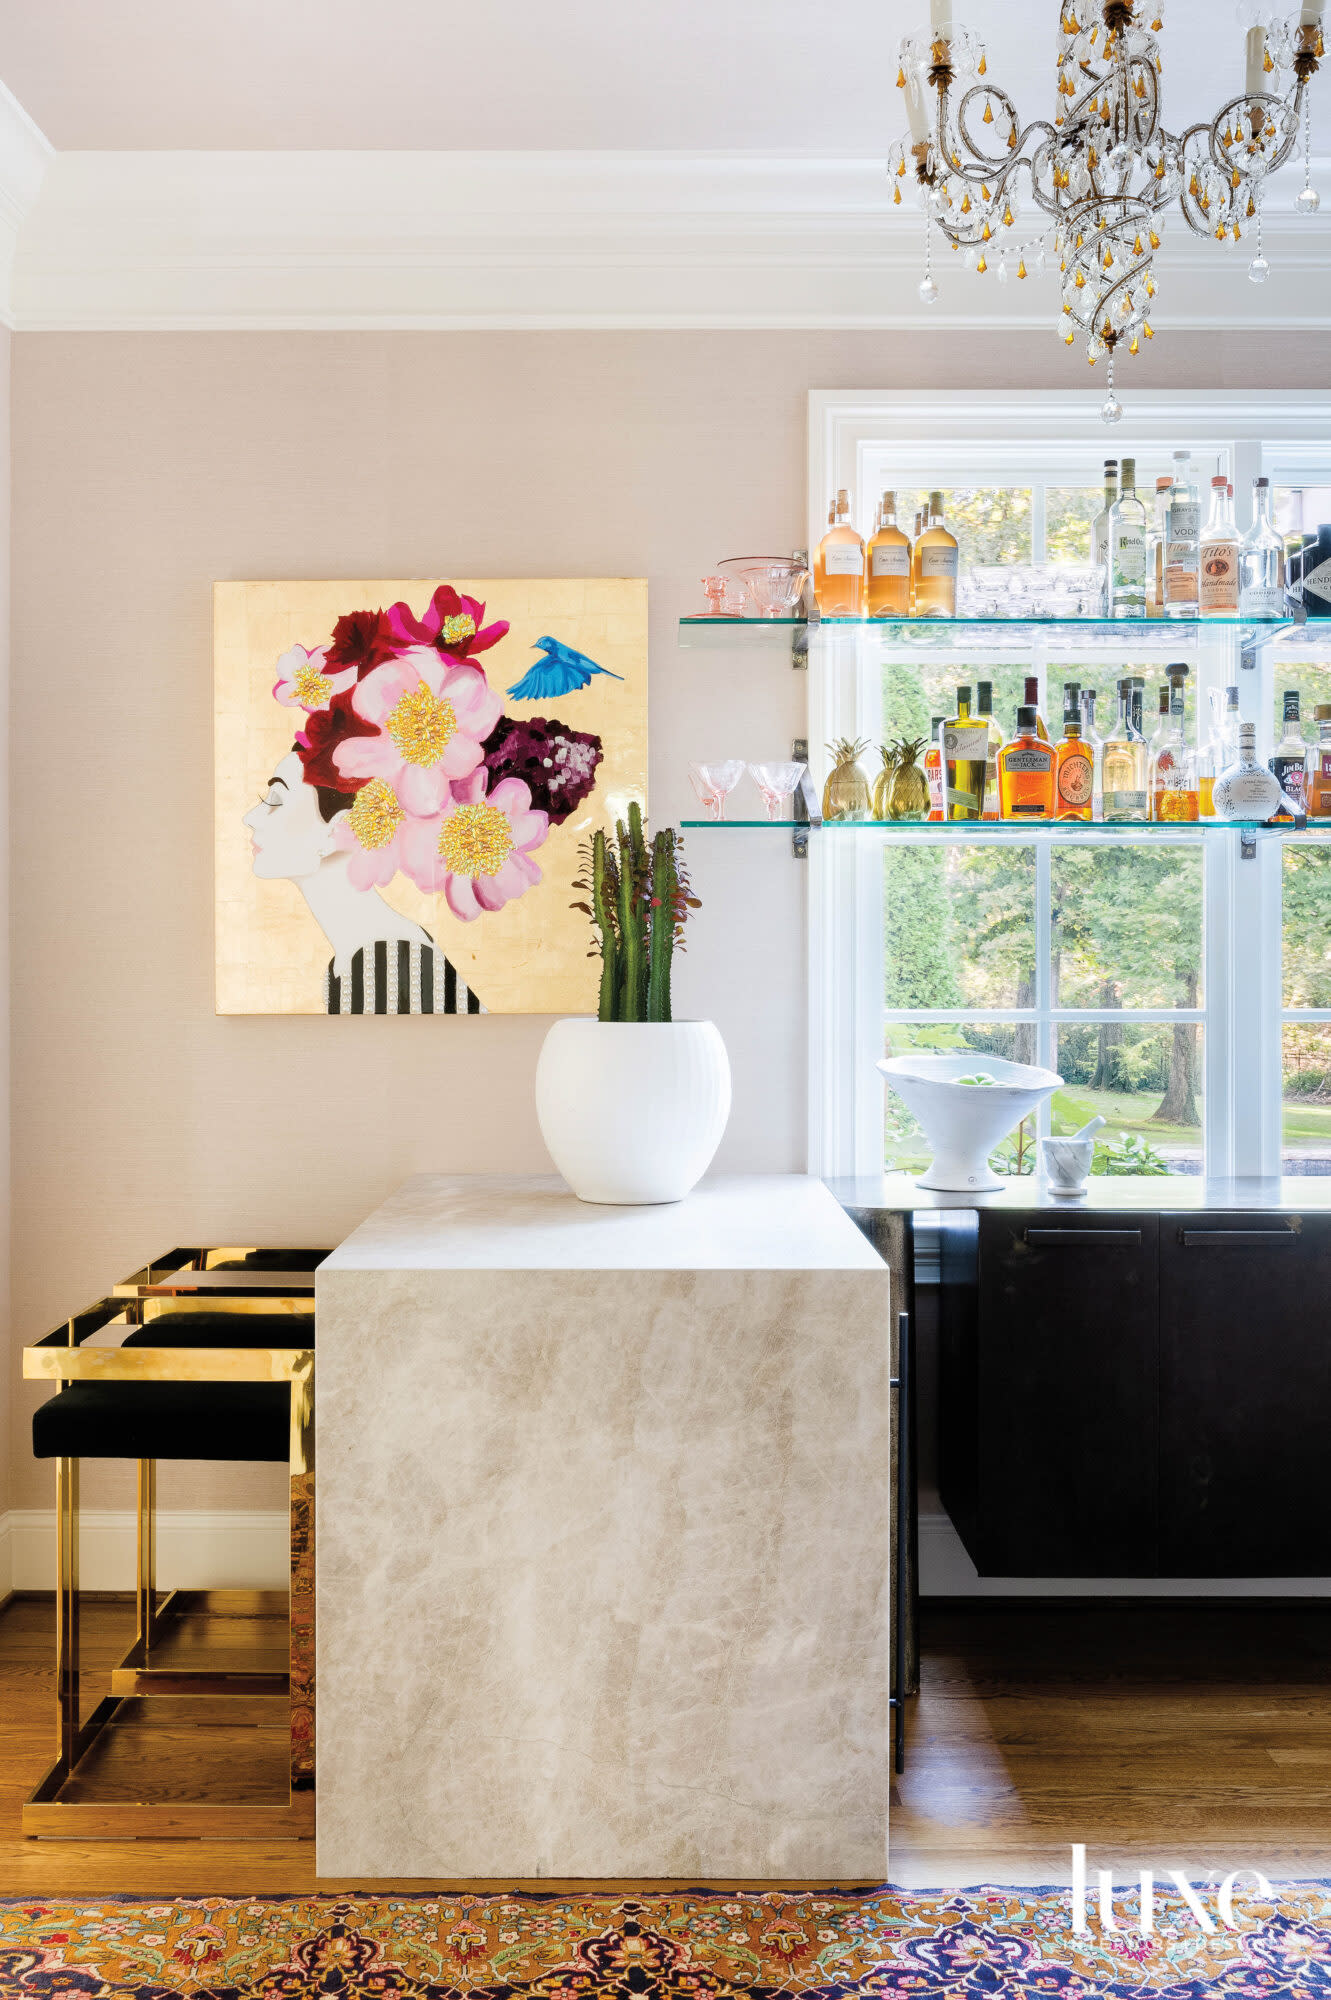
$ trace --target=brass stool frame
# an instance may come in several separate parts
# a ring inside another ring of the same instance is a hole
[[[211,1606],[211,1592],[173,1591],[159,1604],[156,1581],[156,1461],[138,1461],[135,1640],[111,1675],[111,1692],[80,1725],[79,1612],[79,1459],[57,1457],[56,1760],[22,1808],[24,1835],[86,1837],[312,1837],[314,1764],[313,1667],[313,1349],[298,1347],[203,1348],[84,1346],[96,1333],[143,1327],[162,1311],[307,1312],[314,1290],[314,1271],[216,1271],[214,1264],[248,1254],[243,1248],[173,1250],[24,1351],[24,1377],[61,1384],[71,1381],[286,1381],[290,1386],[290,1641],[288,1674],[205,1672],[153,1666],[152,1653],[174,1615]],[[290,1701],[289,1793],[286,1805],[208,1805],[197,1803],[61,1801],[60,1791],[127,1700],[150,1693],[197,1693],[206,1689],[237,1695],[288,1693]]]

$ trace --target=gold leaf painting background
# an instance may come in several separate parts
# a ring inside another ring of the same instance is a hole
[[[220,1014],[321,1014],[330,946],[293,881],[256,879],[243,815],[260,798],[277,763],[289,752],[303,715],[272,697],[278,658],[294,643],[311,650],[328,641],[339,615],[405,601],[419,617],[442,581],[486,604],[486,623],[507,618],[510,633],[477,659],[510,715],[551,717],[601,738],[604,755],[593,792],[534,855],[544,879],[520,898],[467,924],[454,917],[442,897],[423,894],[400,872],[381,894],[392,907],[427,930],[490,1012],[595,1012],[598,974],[586,918],[571,909],[579,846],[597,825],[610,828],[632,797],[647,805],[647,587],[645,579],[441,579],[431,580],[220,583],[214,586],[216,1005]],[[541,659],[532,643],[548,633],[624,679],[595,676],[588,687],[547,701],[511,703],[503,693]]]

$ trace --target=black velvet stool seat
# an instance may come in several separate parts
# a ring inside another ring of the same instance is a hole
[[[58,1762],[24,1808],[24,1832],[246,1833],[309,1834],[313,1763],[312,1378],[315,1329],[312,1274],[326,1251],[172,1252],[25,1353],[25,1373],[61,1385],[33,1414],[33,1455],[56,1462],[58,1539],[57,1636]],[[192,1698],[198,1692],[281,1706],[290,1716],[290,1805],[83,1805],[81,1763],[98,1735],[150,1694]],[[287,1463],[291,1473],[291,1588],[289,1593],[235,1593],[175,1591],[159,1604],[155,1578],[156,1461]],[[80,1719],[78,1659],[78,1473],[82,1458],[134,1461],[138,1468],[138,1636],[112,1675],[112,1694],[85,1724]],[[289,1644],[223,1637],[205,1672],[190,1632],[215,1617],[290,1628]],[[236,1646],[248,1647],[251,1664],[239,1672],[233,1664]],[[290,1309],[273,1309],[279,1295]]]

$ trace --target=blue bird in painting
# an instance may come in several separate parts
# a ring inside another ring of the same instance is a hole
[[[605,674],[620,681],[624,678],[600,666],[583,653],[554,638],[543,636],[535,642],[535,648],[545,656],[523,678],[507,690],[508,699],[536,701],[558,697],[588,686],[593,675]]]

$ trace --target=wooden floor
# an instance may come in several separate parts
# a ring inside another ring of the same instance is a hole
[[[1196,1880],[1246,1864],[1276,1876],[1331,1876],[1331,1605],[1236,1609],[1101,1606],[1090,1610],[979,1605],[924,1610],[922,1694],[911,1705],[907,1770],[893,1791],[890,1879],[906,1886],[1064,1881],[1073,1840],[1087,1843],[1091,1865],[1181,1866]],[[19,1806],[51,1761],[54,1725],[51,1694],[52,1606],[25,1598],[0,1611],[0,1894],[304,1892],[354,1886],[315,1879],[313,1843],[205,1841],[71,1843],[21,1838]],[[133,1635],[129,1602],[87,1603],[82,1624],[87,1708],[106,1689],[108,1672]],[[181,1752],[166,1712],[163,1729],[139,1740],[144,1760]]]

